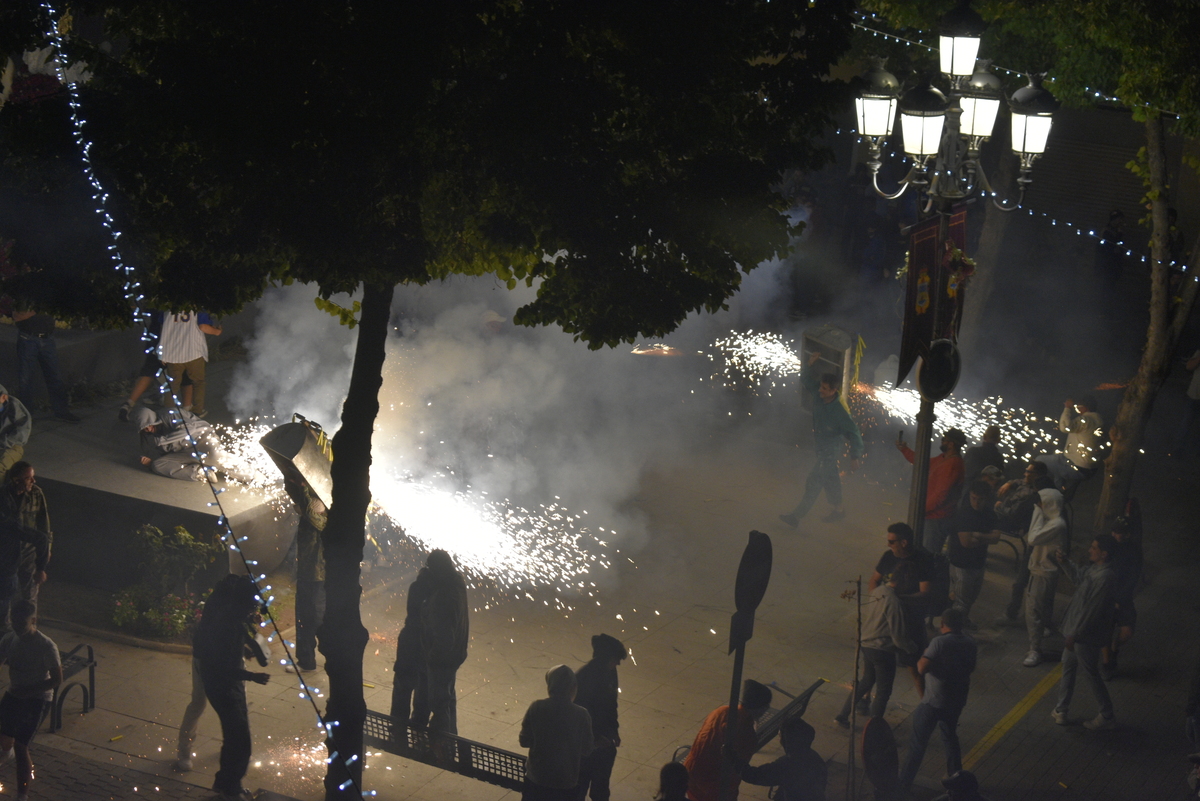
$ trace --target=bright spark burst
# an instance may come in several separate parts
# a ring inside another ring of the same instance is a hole
[[[555,501],[531,511],[506,499],[490,500],[483,493],[451,492],[403,475],[374,472],[370,478],[374,502],[421,549],[443,548],[455,558],[474,588],[499,589],[503,594],[541,602],[567,612],[574,608],[570,596],[595,596],[595,584],[589,577],[594,568],[611,568],[607,539],[617,532],[600,528],[595,532],[583,523],[585,512],[576,515]],[[283,514],[290,505],[276,467],[258,441],[272,426],[252,421],[245,424],[215,427],[222,444],[223,465],[232,475],[253,477],[238,483],[255,489]],[[541,596],[549,589],[554,596],[552,601]]]
[[[801,373],[802,363],[794,342],[775,333],[735,333],[714,342],[716,352],[707,354],[711,360],[722,365],[721,379],[726,386],[747,388],[756,394],[787,385]],[[989,397],[977,402],[952,396],[938,403],[937,419],[942,428],[958,427],[973,441],[980,441],[987,426],[998,425],[1002,432],[1002,447],[1009,457],[1015,455],[1014,444],[1023,444],[1032,452],[1054,452],[1058,450],[1057,420],[1005,404],[1002,397]],[[857,419],[873,427],[888,422],[877,419],[869,405],[876,405],[891,419],[913,426],[920,406],[920,395],[915,389],[873,386],[860,382],[849,401]]]

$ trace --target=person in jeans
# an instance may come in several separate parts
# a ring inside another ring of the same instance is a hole
[[[996,516],[993,510],[992,486],[983,479],[978,479],[970,485],[966,501],[955,513],[954,531],[949,540],[949,556],[952,593],[955,606],[963,610],[965,625],[968,629],[975,628],[969,618],[971,610],[981,591],[984,579],[988,547],[1000,540],[1002,533],[997,527]]]
[[[1052,623],[1055,592],[1060,572],[1054,553],[1068,542],[1068,525],[1062,514],[1065,501],[1059,489],[1040,489],[1026,540],[1029,550],[1028,565],[1029,577],[1026,589],[1024,609],[1029,643],[1029,650],[1023,664],[1027,667],[1035,667],[1042,662],[1041,650],[1042,640]]]
[[[12,611],[13,630],[0,639],[0,662],[9,665],[10,686],[0,702],[0,764],[15,756],[17,773],[16,801],[27,801],[29,786],[33,778],[33,765],[29,751],[29,745],[41,721],[46,705],[51,702],[55,689],[61,685],[63,676],[58,648],[50,638],[37,630],[36,606],[32,601],[22,600],[14,604]]]
[[[1083,725],[1090,730],[1108,730],[1116,727],[1112,702],[1100,672],[1101,651],[1108,643],[1114,620],[1114,592],[1116,588],[1117,576],[1110,563],[1110,555],[1117,550],[1115,541],[1109,534],[1096,536],[1088,549],[1089,566],[1081,567],[1069,561],[1061,549],[1056,552],[1055,558],[1077,587],[1065,613],[1061,628],[1065,641],[1062,656],[1062,676],[1059,683],[1058,701],[1051,717],[1058,725],[1066,725],[1078,670],[1082,669],[1099,705],[1099,715]]]
[[[917,569],[911,561],[901,561],[895,568],[888,583],[875,587],[865,602],[860,642],[863,665],[862,678],[848,696],[840,713],[834,718],[840,725],[848,725],[852,704],[866,705],[874,687],[875,695],[867,710],[870,717],[883,717],[893,689],[897,666],[897,655],[902,653],[915,655],[918,646],[910,633],[900,597],[917,591]]]
[[[241,782],[246,773],[251,755],[252,743],[244,683],[246,679],[265,685],[270,679],[269,673],[253,673],[244,669],[243,653],[255,643],[246,626],[246,620],[260,604],[253,581],[246,575],[228,575],[217,584],[209,598],[193,639],[193,653],[198,663],[201,681],[208,701],[220,719],[223,740],[220,752],[219,765],[212,789],[229,799],[243,799],[244,793]],[[258,651],[260,664],[265,666],[266,660]]]
[[[70,411],[68,390],[61,376],[55,339],[56,322],[52,316],[26,309],[14,311],[12,316],[18,332],[16,349],[18,362],[18,395],[32,403],[36,373],[40,371],[44,379],[51,406],[56,418],[75,424],[81,419]]]
[[[962,631],[965,616],[960,609],[952,607],[945,612],[941,620],[940,635],[932,640],[918,663],[918,669],[926,678],[926,688],[922,701],[912,715],[912,730],[907,757],[899,775],[899,789],[904,793],[910,789],[923,760],[929,740],[935,728],[940,729],[946,754],[947,773],[952,774],[962,769],[961,748],[957,733],[957,724],[969,692],[970,675],[976,667],[977,649],[975,641]]]

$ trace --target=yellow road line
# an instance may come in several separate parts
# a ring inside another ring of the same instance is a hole
[[[971,770],[1009,730],[1015,726],[1046,693],[1060,681],[1062,667],[1060,662],[1017,704],[972,748],[963,761],[963,769]]]

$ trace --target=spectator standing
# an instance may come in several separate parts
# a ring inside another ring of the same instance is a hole
[[[915,544],[913,530],[906,523],[894,523],[888,527],[886,541],[888,548],[881,557],[868,584],[868,591],[873,593],[879,586],[893,581],[895,572],[901,563],[913,564],[916,588],[909,593],[897,592],[905,618],[906,634],[912,638],[915,647],[912,653],[898,652],[896,656],[899,665],[908,668],[919,696],[924,692],[924,679],[917,670],[917,660],[927,644],[924,621],[927,614],[936,570],[935,560],[931,554]]]
[[[35,471],[33,465],[23,461],[13,466],[0,498],[3,515],[27,528],[38,531],[45,535],[47,542],[47,564],[52,552],[53,535],[50,526],[47,503],[43,492],[35,482]],[[32,543],[22,542],[20,560],[17,572],[18,590],[21,598],[32,601],[36,604],[39,586],[37,563],[37,550]]]
[[[999,449],[999,444],[1001,440],[1001,432],[999,426],[991,425],[986,428],[981,441],[977,444],[966,449],[963,456],[964,462],[964,483],[968,486],[977,479],[987,466],[993,466],[999,469],[1002,475],[1005,467],[1005,461]]]
[[[912,730],[907,757],[899,776],[899,788],[903,793],[909,790],[922,763],[929,740],[935,728],[940,729],[946,754],[947,774],[953,774],[962,769],[961,749],[957,733],[957,724],[969,692],[970,675],[976,667],[977,647],[974,640],[962,631],[963,617],[961,610],[952,607],[942,615],[940,635],[932,640],[918,663],[918,670],[927,677],[925,694],[912,716]]]
[[[917,592],[917,567],[910,561],[902,561],[897,564],[888,581],[873,588],[865,601],[860,641],[863,666],[862,678],[850,692],[840,713],[834,718],[840,725],[848,725],[852,703],[866,704],[871,697],[872,688],[876,692],[867,712],[870,717],[883,717],[894,686],[898,655],[905,654],[915,658],[918,649],[916,642],[910,633],[900,596]]]
[[[977,479],[970,487],[967,498],[968,503],[956,510],[954,535],[950,538],[949,557],[954,606],[962,610],[964,625],[968,629],[976,627],[969,619],[970,612],[981,591],[984,579],[988,547],[1000,540],[1002,533],[996,526],[991,485],[982,479]]]
[[[688,797],[693,801],[722,801],[722,766],[729,758],[725,752],[730,710],[729,705],[724,705],[709,713],[696,736],[684,762],[689,776]],[[735,741],[730,745],[735,762],[729,765],[725,799],[736,801],[741,780],[736,767],[748,762],[758,748],[754,724],[770,705],[772,697],[770,689],[756,681],[748,679],[744,682],[741,703],[736,711]]]
[[[0,477],[6,477],[13,465],[22,459],[32,428],[31,416],[25,406],[17,399],[10,396],[4,387],[0,385]]]
[[[610,797],[610,780],[618,748],[621,744],[618,717],[619,679],[617,669],[627,655],[627,650],[621,641],[604,633],[592,637],[591,641],[593,652],[592,659],[576,672],[577,686],[576,703],[588,711],[592,725],[594,748],[582,761],[577,796],[578,801],[582,801],[590,792],[591,801],[607,801]]]
[[[32,581],[39,585],[46,580],[45,568],[50,556],[48,535],[36,529],[21,525],[18,519],[8,514],[7,510],[0,509],[0,634],[10,631],[9,608],[13,601],[19,599],[18,573],[21,567],[23,546],[27,544],[33,547],[35,552]]]
[[[183,381],[186,376],[192,383],[192,403],[190,409],[185,403],[184,408],[201,418],[206,417],[206,365],[208,358],[206,335],[221,335],[222,327],[215,324],[207,312],[188,311],[164,314],[160,338],[159,357],[164,365],[171,384],[172,396],[182,400]]]
[[[1099,715],[1083,724],[1089,730],[1108,730],[1116,727],[1112,703],[1100,670],[1101,649],[1107,644],[1113,628],[1116,575],[1109,558],[1116,550],[1116,543],[1110,535],[1104,534],[1096,537],[1088,548],[1088,567],[1076,566],[1060,548],[1054,557],[1077,586],[1064,615],[1062,630],[1065,640],[1062,656],[1062,673],[1057,704],[1051,715],[1055,723],[1066,726],[1077,673],[1081,667],[1099,706]]]
[[[406,617],[397,639],[396,657],[393,668],[394,678],[390,716],[404,725],[427,726],[430,715],[426,691],[417,692],[424,674],[424,662],[421,649],[420,615],[421,609],[431,590],[428,567],[421,567],[417,577],[409,587],[406,603]]]
[[[581,761],[593,748],[592,722],[586,709],[574,703],[577,688],[575,673],[566,665],[558,665],[546,672],[548,698],[533,701],[525,714],[519,736],[520,745],[529,749],[522,801],[572,801],[576,798]]]
[[[76,424],[81,419],[70,412],[68,391],[61,377],[55,338],[55,321],[52,316],[18,308],[12,315],[17,329],[18,392],[21,397],[32,400],[35,376],[40,368],[46,387],[51,406],[56,418]]]
[[[421,644],[424,667],[423,685],[431,715],[429,726],[432,730],[457,735],[455,682],[457,670],[466,659],[469,639],[469,610],[466,586],[450,555],[445,550],[435,549],[426,559],[430,592],[421,609]]]
[[[1062,493],[1055,488],[1040,490],[1026,540],[1029,552],[1028,561],[1029,581],[1026,589],[1024,610],[1030,649],[1023,663],[1027,667],[1035,667],[1042,662],[1041,645],[1046,632],[1052,627],[1054,598],[1060,572],[1054,553],[1070,542],[1067,523],[1062,514],[1064,503]]]
[[[253,581],[246,575],[228,575],[217,584],[209,598],[193,639],[193,653],[198,662],[200,676],[207,699],[220,719],[223,739],[220,754],[220,761],[212,789],[229,798],[238,799],[243,797],[242,781],[247,770],[252,750],[252,743],[244,683],[247,679],[265,685],[271,677],[266,673],[252,673],[244,669],[243,656],[246,649],[257,647],[245,623],[258,607],[259,603]],[[266,660],[259,650],[260,664],[265,665]]]
[[[146,353],[131,393],[118,411],[118,419],[122,422],[128,422],[130,413],[140,399],[151,387],[163,366],[159,356],[158,344],[161,338],[163,312],[150,310],[146,314],[146,333],[154,344]],[[189,408],[192,404],[192,395],[193,385],[190,378],[185,375],[182,381],[182,400],[184,408]]]
[[[997,526],[1003,532],[1023,539],[1029,528],[1040,489],[1054,487],[1046,464],[1037,460],[1027,463],[1021,480],[1007,482],[999,488],[994,508],[997,515]],[[997,620],[998,625],[1020,625],[1025,592],[1029,579],[1029,568],[1027,554],[1017,560],[1017,573],[1011,588],[1010,600],[1003,617]]]
[[[827,781],[827,767],[824,760],[811,748],[816,730],[799,716],[788,719],[780,728],[780,737],[785,755],[771,762],[758,766],[744,766],[741,771],[742,780],[749,784],[778,788],[773,797],[775,801],[824,801]]]
[[[29,788],[34,774],[29,745],[41,721],[46,708],[63,679],[59,650],[51,639],[37,629],[36,607],[31,601],[21,600],[12,609],[13,630],[0,639],[0,663],[8,664],[10,681],[8,689],[0,702],[0,764],[15,755],[17,779],[16,788],[16,801],[27,801]]]
[[[1136,628],[1137,614],[1134,600],[1141,577],[1144,561],[1141,538],[1127,519],[1120,517],[1115,520],[1111,529],[1111,534],[1115,542],[1115,550],[1110,560],[1116,574],[1114,593],[1115,603],[1114,629],[1109,645],[1105,647],[1101,664],[1101,672],[1104,679],[1109,681],[1115,678],[1118,667],[1118,659],[1121,647],[1133,637]]]
[[[779,519],[794,529],[815,503],[823,488],[833,511],[823,519],[830,522],[842,519],[845,515],[842,499],[842,488],[837,464],[844,447],[843,442],[848,443],[850,450],[850,470],[856,470],[864,449],[862,438],[857,425],[839,399],[840,391],[837,376],[831,373],[818,376],[812,371],[821,355],[814,351],[800,380],[800,391],[809,395],[812,414],[815,462],[806,482],[805,494],[800,502],[791,512],[781,515]]]
[[[307,487],[288,480],[286,488],[299,514],[299,521],[296,536],[297,549],[296,566],[296,664],[284,667],[287,672],[293,673],[297,670],[308,672],[317,670],[316,658],[317,634],[325,615],[325,565],[323,556],[322,535],[327,519],[327,508]]]
[[[925,528],[922,546],[932,554],[940,554],[953,526],[953,513],[960,496],[965,467],[961,452],[966,442],[966,435],[956,427],[944,431],[940,445],[941,454],[930,459],[925,508]],[[896,446],[910,463],[914,463],[916,453],[898,438]]]

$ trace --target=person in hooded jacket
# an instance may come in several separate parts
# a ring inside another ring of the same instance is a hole
[[[591,638],[593,658],[576,672],[577,692],[575,703],[586,709],[591,717],[595,746],[591,753],[585,756],[580,769],[580,781],[577,791],[577,800],[583,801],[590,789],[591,801],[607,801],[610,797],[610,779],[615,761],[617,748],[622,744],[619,736],[618,707],[619,682],[617,668],[627,655],[627,650],[621,641],[607,634],[598,634]]]
[[[426,559],[430,593],[422,604],[420,612],[420,639],[425,671],[418,687],[418,696],[425,695],[431,714],[429,729],[457,735],[455,679],[457,670],[466,659],[469,639],[469,608],[465,583],[449,554],[442,549],[434,549]]]
[[[185,410],[164,410],[161,414],[143,406],[139,406],[130,412],[130,418],[138,430],[141,450],[140,463],[156,474],[175,479],[193,481],[205,481],[203,468],[199,460],[192,455],[193,448],[189,435],[207,446],[212,426]]]
[[[593,748],[592,723],[587,710],[574,703],[577,687],[575,674],[567,665],[557,665],[545,673],[548,697],[533,701],[524,716],[519,735],[519,744],[529,749],[521,801],[572,801],[576,797],[581,761]]]
[[[18,400],[10,396],[4,387],[0,385],[0,480],[6,477],[9,471],[15,463],[21,460],[24,454],[24,448],[27,443],[32,430],[32,419],[26,407]]]
[[[428,724],[430,714],[427,697],[417,692],[424,671],[421,647],[420,616],[422,607],[432,590],[428,567],[421,567],[417,577],[409,587],[406,606],[406,617],[397,639],[396,657],[393,668],[394,672],[393,688],[390,715],[399,722],[423,727]]]
[[[1052,626],[1054,597],[1060,570],[1054,555],[1056,551],[1069,545],[1068,524],[1063,517],[1064,497],[1058,489],[1043,489],[1038,492],[1038,498],[1025,539],[1029,549],[1029,579],[1025,596],[1025,615],[1029,644],[1029,651],[1023,663],[1026,667],[1034,667],[1042,662],[1041,645],[1045,632]]]

